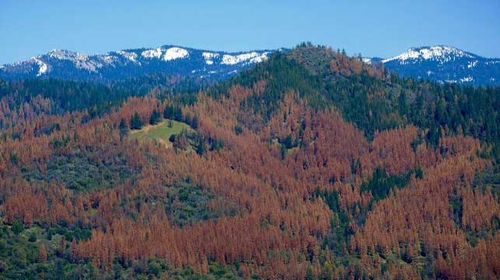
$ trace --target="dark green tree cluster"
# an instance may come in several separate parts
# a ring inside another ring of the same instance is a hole
[[[178,121],[182,121],[183,119],[182,109],[180,106],[172,105],[167,105],[164,111],[163,116],[164,118]]]
[[[137,130],[142,128],[144,124],[140,116],[137,112],[135,112],[131,119],[130,124],[130,128],[134,130]]]
[[[155,110],[154,109],[150,117],[149,122],[150,125],[155,125],[159,123],[162,119],[162,117],[159,111]]]

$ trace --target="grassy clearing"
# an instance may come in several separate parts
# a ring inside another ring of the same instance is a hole
[[[136,139],[142,141],[146,139],[157,141],[171,146],[169,139],[172,135],[180,134],[183,130],[193,130],[190,126],[182,122],[171,120],[165,120],[156,125],[149,125],[139,130],[134,130],[130,132],[130,139]]]

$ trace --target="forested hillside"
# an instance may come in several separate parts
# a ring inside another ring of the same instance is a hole
[[[0,276],[7,279],[344,279],[496,279],[500,277],[500,177],[499,168],[500,88],[472,88],[419,82],[399,77],[328,48],[304,44],[287,53],[277,53],[268,60],[224,83],[210,86],[187,82],[184,88],[164,87],[140,90],[136,87],[98,85],[51,80],[43,81],[3,82],[0,88]]]

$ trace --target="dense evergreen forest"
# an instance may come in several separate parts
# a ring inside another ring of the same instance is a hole
[[[230,80],[217,84],[209,84],[177,78],[154,76],[105,85],[54,80],[0,81],[0,278],[13,279],[498,279],[500,275],[500,143],[500,89],[440,85],[401,78],[382,68],[365,64],[359,59],[325,47],[302,44],[288,53],[278,53],[266,61]]]

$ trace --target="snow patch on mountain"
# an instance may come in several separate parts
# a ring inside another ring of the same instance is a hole
[[[38,72],[36,76],[38,77],[48,72],[48,65],[44,62],[38,58],[34,57],[33,59],[38,66],[39,67]]]
[[[80,54],[79,53],[66,50],[59,50],[55,49],[48,53],[48,56],[53,59],[70,61],[70,62],[74,63],[77,68],[86,70],[92,72],[97,72],[97,68],[98,69],[103,67],[103,63],[90,58],[88,55]],[[112,63],[112,57],[101,56],[101,58],[105,64]]]
[[[136,60],[138,59],[138,54],[134,52],[130,52],[121,50],[122,51],[118,51],[117,53],[129,61],[136,63],[140,65],[140,62]]]
[[[372,64],[372,59],[370,58],[362,58],[362,61],[367,64],[371,64],[370,65]]]
[[[154,49],[151,49],[143,51],[141,54],[142,57],[150,59],[155,58],[159,59],[162,55],[162,48],[158,48]]]
[[[103,65],[103,64],[96,62],[92,61],[88,61],[82,60],[84,61],[77,61],[76,64],[77,68],[83,69],[92,72],[97,72],[97,69],[101,68]]]
[[[112,55],[104,55],[102,58],[102,59],[105,64],[109,64],[111,65],[117,61],[117,57]]]
[[[98,69],[103,67],[103,64],[98,61],[94,60],[90,60],[88,56],[86,55],[79,55],[75,58],[77,59],[74,61],[77,68],[83,69],[92,72],[97,72],[97,68]]]
[[[258,63],[259,63],[268,59],[267,52],[260,54],[256,52],[252,52],[248,53],[245,53],[237,55],[231,55],[227,54],[223,55],[222,61],[221,64],[229,65],[233,65],[238,64],[243,62]]]
[[[160,59],[160,58],[165,61],[170,61],[185,58],[189,56],[189,52],[185,49],[177,47],[173,47],[166,49],[159,47],[160,48],[144,50],[141,54],[141,56],[148,59]],[[135,57],[134,60],[136,59]]]
[[[61,60],[75,60],[75,59],[78,55],[78,53],[72,51],[55,49],[48,53],[49,57]]]
[[[424,60],[439,60],[442,62],[447,62],[455,58],[460,57],[467,57],[472,58],[472,55],[463,51],[452,47],[444,46],[431,46],[433,47],[411,48],[406,52],[394,57],[382,60],[383,63],[385,63],[396,60],[403,64],[409,61]]]
[[[461,77],[460,82],[464,83],[468,83],[473,81],[475,79],[471,76],[467,76],[467,77],[462,78]]]
[[[487,65],[491,65],[500,64],[500,60],[489,60],[491,61],[487,61],[486,64]]]
[[[475,61],[470,61],[467,66],[468,70],[469,69],[473,68],[477,66],[478,62],[477,60],[473,60]]]
[[[172,47],[168,49],[167,49],[163,57],[164,61],[168,61],[185,58],[189,56],[189,52],[187,50],[177,47]]]
[[[203,52],[202,55],[204,59],[206,64],[211,65],[214,63],[214,59],[219,57],[220,55],[217,53],[207,52]]]

